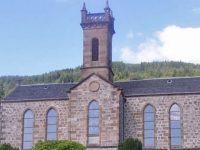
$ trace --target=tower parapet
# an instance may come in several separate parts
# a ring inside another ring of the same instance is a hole
[[[101,27],[105,25],[109,25],[109,28],[113,35],[115,33],[114,26],[114,18],[112,12],[112,10],[108,7],[110,6],[106,6],[104,10],[106,12],[102,13],[90,13],[87,11],[85,3],[83,5],[83,9],[81,10],[82,14],[81,28],[82,26],[83,30],[86,29],[94,27],[94,28]]]

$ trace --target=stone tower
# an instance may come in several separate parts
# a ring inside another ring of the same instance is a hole
[[[83,80],[85,78],[88,76],[93,73],[97,74],[106,79],[112,81],[113,75],[114,75],[112,71],[112,37],[115,32],[114,27],[114,16],[113,18],[112,13],[107,0],[107,3],[103,13],[88,13],[88,12],[84,3],[83,7],[81,11],[81,26],[83,30],[83,63],[81,76]]]

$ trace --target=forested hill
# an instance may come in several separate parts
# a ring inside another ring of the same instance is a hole
[[[173,77],[194,76],[200,76],[200,65],[190,64],[192,63],[174,62],[154,62],[150,63],[132,64],[128,64],[121,62],[114,62],[113,65],[113,71],[115,75],[114,78],[115,81],[120,80],[134,80],[145,79],[165,77]],[[76,82],[80,81],[80,67],[78,67],[74,69],[66,69],[54,71],[40,75],[30,76],[4,76],[0,77],[0,99],[6,95],[20,82],[22,83],[20,84],[27,84],[48,83],[59,83]]]

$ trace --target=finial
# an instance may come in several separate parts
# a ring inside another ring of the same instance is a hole
[[[84,1],[82,10],[86,10],[86,5]]]
[[[110,12],[109,3],[109,2],[110,1],[106,0],[106,7],[104,8],[105,12]]]
[[[106,0],[106,8],[109,8],[109,2],[110,1]]]

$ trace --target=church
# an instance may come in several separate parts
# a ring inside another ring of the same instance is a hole
[[[150,150],[200,150],[200,77],[161,78],[161,79],[138,80],[124,81],[113,81],[112,60],[112,38],[115,33],[114,24],[114,17],[108,3],[101,13],[89,13],[84,3],[81,13],[81,25],[83,32],[83,64],[81,70],[81,80],[79,83],[47,84],[19,85],[6,97],[0,102],[0,144],[8,143],[23,150],[30,150],[33,145],[42,140],[68,140],[77,141],[86,146],[87,150],[118,150],[118,144],[128,138],[137,138],[143,143],[143,149]]]

